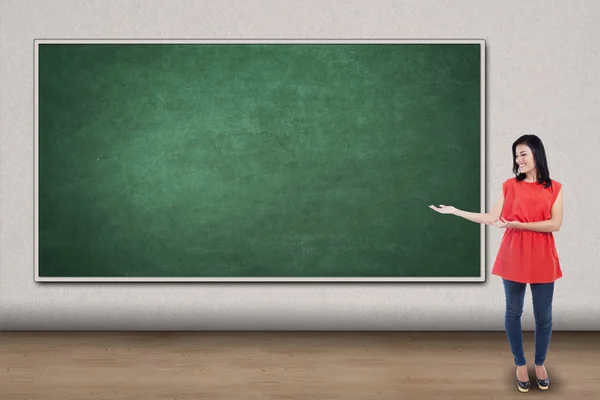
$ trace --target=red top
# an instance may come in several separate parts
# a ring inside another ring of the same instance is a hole
[[[522,229],[507,228],[503,236],[493,268],[492,273],[504,279],[524,283],[548,283],[553,282],[562,276],[559,259],[556,249],[553,232],[538,232]],[[501,215],[506,221],[536,222],[551,219],[551,209],[563,185],[552,179],[552,185],[545,189],[543,184],[533,182],[517,181],[515,177],[505,181],[502,186],[504,195],[504,204]]]

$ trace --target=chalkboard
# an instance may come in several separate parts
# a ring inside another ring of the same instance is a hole
[[[483,226],[453,216],[441,215],[428,208],[430,204],[448,204],[477,213],[484,208],[484,41],[64,41],[36,40],[35,45],[36,281],[65,281],[481,281],[485,280]]]

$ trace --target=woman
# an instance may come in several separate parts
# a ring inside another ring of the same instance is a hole
[[[517,389],[522,392],[527,392],[530,386],[523,347],[521,322],[526,286],[530,285],[532,296],[535,321],[535,369],[537,386],[544,391],[549,388],[549,378],[544,364],[552,331],[552,304],[555,280],[563,277],[556,248],[553,233],[559,230],[562,224],[563,209],[562,184],[550,178],[545,151],[542,141],[536,135],[524,135],[515,141],[512,146],[514,178],[507,179],[503,184],[499,199],[489,213],[474,213],[461,210],[451,206],[429,207],[443,214],[452,214],[480,224],[492,225],[505,230],[492,272],[503,279],[506,300],[505,321],[505,329],[516,367]]]

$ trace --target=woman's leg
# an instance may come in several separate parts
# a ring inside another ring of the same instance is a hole
[[[551,337],[553,324],[552,319],[552,305],[554,289],[554,282],[542,284],[530,284],[532,295],[533,307],[535,323],[535,365],[540,366],[544,364]]]
[[[507,280],[503,280],[506,300],[505,319],[505,327],[506,333],[516,366],[522,366],[526,365],[526,361],[524,353],[522,331],[521,318],[523,310],[526,284]]]

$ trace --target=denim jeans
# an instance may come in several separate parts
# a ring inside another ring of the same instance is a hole
[[[530,284],[532,296],[533,308],[535,324],[535,351],[534,364],[540,366],[544,364],[552,332],[552,304],[554,288],[554,282],[550,283],[538,284]],[[514,357],[515,365],[521,366],[526,364],[523,346],[521,318],[523,310],[525,293],[527,284],[507,280],[503,280],[506,300],[505,321],[505,327],[506,333],[512,353]]]

